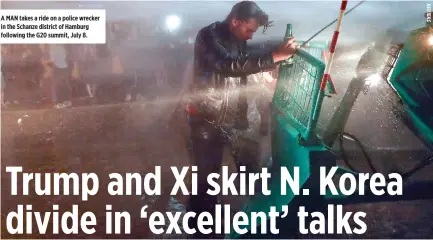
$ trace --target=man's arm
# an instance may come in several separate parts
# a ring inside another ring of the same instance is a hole
[[[253,74],[275,68],[277,64],[274,61],[272,52],[252,55],[246,54],[234,56],[220,44],[218,37],[210,30],[206,31],[203,31],[198,34],[196,41],[196,56],[200,59],[199,63],[205,71],[219,73],[230,76],[236,76],[248,74]]]

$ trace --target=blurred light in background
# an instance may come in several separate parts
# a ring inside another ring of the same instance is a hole
[[[166,25],[169,31],[171,32],[178,29],[180,25],[181,21],[179,17],[175,15],[171,15],[166,18]]]
[[[188,44],[194,44],[194,38],[190,37],[188,39]]]

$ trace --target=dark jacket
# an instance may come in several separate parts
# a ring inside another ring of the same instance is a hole
[[[237,40],[235,36],[229,31],[229,25],[225,22],[216,22],[200,30],[196,39],[194,53],[194,68],[192,90],[190,101],[193,108],[201,116],[209,122],[211,122],[217,126],[231,126],[243,131],[248,127],[247,114],[247,110],[248,106],[245,92],[242,91],[247,82],[247,76],[251,74],[255,74],[262,71],[268,71],[276,67],[271,52],[256,53],[254,55],[247,53],[246,41]]]

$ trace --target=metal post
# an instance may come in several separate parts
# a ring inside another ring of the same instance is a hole
[[[353,107],[358,97],[361,92],[365,87],[365,79],[357,77],[353,79],[350,83],[346,92],[341,102],[331,120],[325,132],[324,136],[323,141],[325,145],[330,147],[334,144],[338,137],[344,130],[345,126],[350,114]]]
[[[320,88],[319,95],[317,99],[317,103],[315,108],[314,111],[313,120],[312,118],[313,125],[311,126],[316,126],[319,118],[320,112],[322,105],[323,99],[325,95],[325,92],[327,81],[331,80],[330,79],[330,71],[332,64],[332,60],[333,62],[335,48],[337,43],[343,17],[344,17],[347,4],[347,0],[343,0],[340,7],[340,12],[337,23],[336,29],[334,32],[333,38],[329,50],[330,54],[321,83],[320,84]],[[314,132],[315,128],[311,131]]]

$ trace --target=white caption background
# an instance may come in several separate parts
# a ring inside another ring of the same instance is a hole
[[[0,10],[0,43],[3,44],[102,44],[106,43],[106,10],[71,10],[59,9],[53,10],[49,10]],[[36,25],[38,29],[18,29],[18,25]],[[41,25],[56,25],[58,29],[41,29]],[[65,23],[75,27],[78,25],[85,28],[70,29],[66,28]],[[33,21],[21,21],[19,17],[33,17]],[[80,17],[92,17],[98,21],[83,20],[85,19],[80,20]],[[49,19],[43,22],[38,18],[45,15]],[[35,34],[33,38],[29,37],[28,33]],[[12,25],[15,26],[15,30],[7,27]],[[51,34],[58,34],[62,37],[55,37]],[[50,20],[54,17],[58,18],[56,21]],[[71,20],[71,18],[79,18],[75,20]],[[65,32],[68,37],[64,37]],[[63,23],[63,29],[60,28]]]

